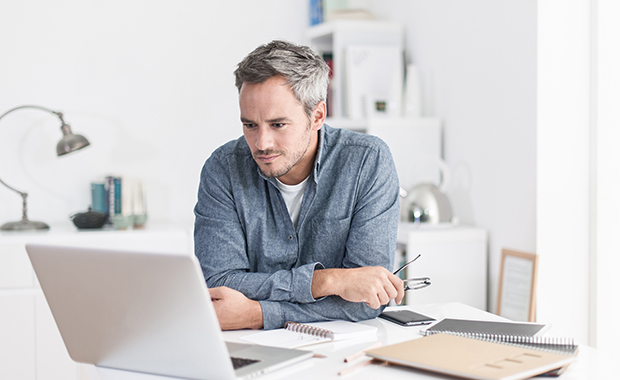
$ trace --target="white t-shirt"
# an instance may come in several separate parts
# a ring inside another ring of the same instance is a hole
[[[286,205],[293,224],[296,228],[300,212],[303,195],[307,182],[309,177],[308,177],[298,184],[294,185],[288,185],[284,184],[276,178],[277,185],[280,190]]]

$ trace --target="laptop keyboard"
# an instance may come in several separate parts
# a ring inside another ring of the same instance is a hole
[[[234,357],[231,357],[232,363],[233,363],[233,367],[235,370],[246,366],[260,361],[258,360],[250,359]]]

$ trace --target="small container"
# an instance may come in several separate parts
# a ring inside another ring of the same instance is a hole
[[[90,206],[87,212],[77,213],[70,216],[75,226],[79,229],[93,229],[102,228],[108,219],[108,214],[99,213],[91,210]]]

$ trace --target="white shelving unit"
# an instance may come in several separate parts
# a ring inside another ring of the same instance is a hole
[[[404,27],[400,24],[390,22],[359,20],[338,20],[317,25],[308,29],[306,36],[308,40],[308,44],[321,53],[331,53],[333,60],[333,74],[331,88],[331,116],[326,123],[335,127],[364,131],[367,125],[365,120],[349,120],[346,113],[345,96],[345,80],[344,57],[346,47],[358,45],[371,46],[395,46],[404,51]]]
[[[89,230],[79,231],[69,225],[66,226],[52,226],[51,230],[44,232],[0,233],[0,379],[41,380],[87,380],[80,366],[70,359],[54,320],[35,275],[25,250],[25,243],[69,245],[151,251],[155,252],[184,254],[193,252],[191,227],[186,228],[174,227],[149,227],[143,230],[116,231],[112,230]]]
[[[487,310],[487,246],[488,234],[485,229],[471,226],[435,225],[417,225],[410,223],[400,223],[398,233],[398,243],[405,248],[406,260],[410,260],[419,254],[423,255],[407,269],[407,278],[430,277],[431,285],[425,289],[408,291],[404,302],[408,305],[459,302],[484,310]]]

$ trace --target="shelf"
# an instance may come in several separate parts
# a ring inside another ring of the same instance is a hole
[[[372,119],[376,121],[380,121],[380,123],[373,123],[366,119],[351,119],[344,117],[327,117],[325,123],[332,127],[352,130],[358,132],[367,133],[370,123],[375,124],[383,124],[391,122],[396,126],[400,126],[404,123],[413,127],[418,126],[441,125],[441,121],[437,118],[425,117],[414,118],[400,117],[389,117]]]
[[[330,107],[331,123],[339,127],[360,131],[365,130],[365,122],[358,122],[358,120],[347,120],[345,70],[345,52],[348,47],[357,46],[370,46],[397,47],[404,52],[404,28],[402,24],[390,22],[370,20],[336,20],[317,25],[309,28],[306,33],[307,43],[311,46],[320,54],[330,53],[333,64],[332,80],[331,84]]]
[[[403,25],[391,22],[368,20],[338,20],[323,23],[310,27],[307,32],[306,35],[308,39],[314,41],[332,38],[334,34],[344,33],[359,34],[365,39],[368,34],[387,33],[391,33],[398,34],[403,32]]]
[[[354,119],[356,120],[345,118],[340,118],[328,117],[325,122],[327,124],[332,127],[336,128],[347,129],[359,132],[365,133],[367,129],[368,124],[367,120],[363,119]]]

